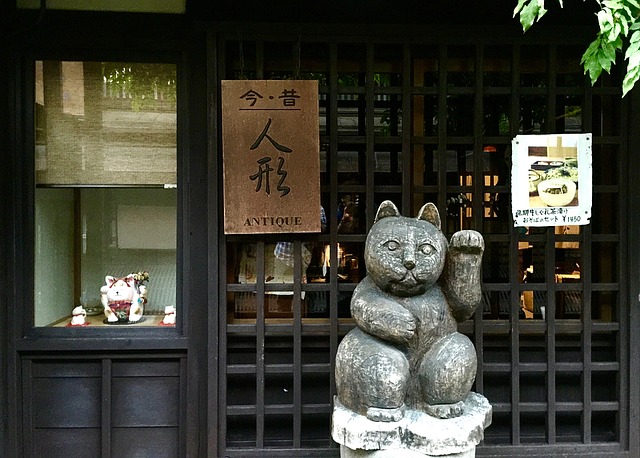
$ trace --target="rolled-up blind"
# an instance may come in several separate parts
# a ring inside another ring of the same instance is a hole
[[[36,185],[44,186],[163,186],[176,184],[177,115],[176,104],[176,64],[50,61],[37,61],[36,67]]]

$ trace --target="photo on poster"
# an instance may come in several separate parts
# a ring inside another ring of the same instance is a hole
[[[550,134],[546,135],[518,135],[512,141],[512,209],[515,226],[548,226],[583,225],[588,224],[591,215],[592,193],[592,177],[591,134]]]

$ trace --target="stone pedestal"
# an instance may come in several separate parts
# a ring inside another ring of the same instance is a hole
[[[484,438],[484,429],[492,423],[492,408],[486,398],[479,394],[471,392],[464,401],[464,412],[462,416],[449,419],[437,419],[423,412],[407,409],[402,420],[395,422],[375,422],[344,407],[336,396],[334,400],[334,407],[332,421],[332,438],[341,445],[341,458],[389,458],[393,457],[412,458],[435,457],[474,458],[476,445]]]

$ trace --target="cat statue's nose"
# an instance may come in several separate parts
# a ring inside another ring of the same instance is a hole
[[[414,268],[415,268],[415,263],[413,259],[407,259],[404,261],[404,265],[406,269],[411,270]]]

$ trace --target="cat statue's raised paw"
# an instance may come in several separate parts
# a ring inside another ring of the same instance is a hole
[[[452,418],[463,414],[462,402],[469,393],[475,379],[477,364],[475,348],[467,337],[457,332],[457,324],[469,318],[481,301],[481,263],[485,240],[477,231],[465,230],[455,233],[449,243],[442,232],[439,212],[432,203],[424,205],[416,218],[402,217],[393,202],[386,201],[381,204],[366,240],[365,257],[368,275],[356,287],[351,302],[351,312],[357,326],[347,334],[338,347],[336,359],[336,385],[338,398],[345,407],[375,421],[399,421],[405,408],[422,411],[439,418]]]

